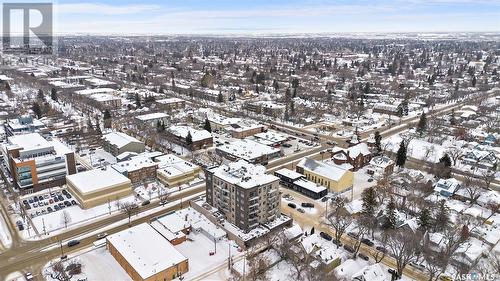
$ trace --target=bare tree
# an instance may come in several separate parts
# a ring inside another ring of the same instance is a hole
[[[66,229],[68,225],[72,221],[69,213],[65,210],[64,210],[61,215],[61,221],[63,225],[64,225]]]
[[[289,250],[288,255],[289,258],[287,260],[291,265],[295,276],[295,280],[302,280],[303,276],[305,272],[308,268],[309,264],[312,260],[312,258],[306,250],[301,243],[297,243]]]
[[[122,212],[126,214],[128,218],[128,223],[130,226],[131,221],[131,217],[137,209],[138,208],[136,204],[131,202],[123,202],[120,207],[122,211]]]
[[[270,266],[270,262],[267,257],[266,257],[256,249],[250,249],[248,254],[247,263],[249,268],[245,275],[246,279],[254,281],[263,280],[267,280],[267,273]]]
[[[453,165],[456,166],[458,160],[462,154],[462,150],[456,147],[451,147],[447,150],[447,154],[449,155],[453,162]]]
[[[417,253],[420,249],[421,233],[415,233],[409,230],[397,229],[399,230],[391,230],[388,232],[387,249],[389,254],[395,259],[396,263],[396,270],[398,278],[401,277],[404,269],[408,264],[416,259]]]
[[[493,171],[485,170],[481,173],[481,177],[480,177],[484,184],[484,187],[487,189],[489,189],[491,184],[495,179],[495,174]]]
[[[349,213],[345,208],[346,199],[340,196],[332,200],[330,204],[330,209],[326,217],[326,224],[331,227],[335,230],[334,237],[335,240],[339,241],[346,230],[351,224],[353,220],[352,216]]]
[[[475,204],[475,203],[480,196],[481,192],[481,189],[477,180],[473,179],[472,176],[466,176],[466,179],[463,184],[463,187],[467,195],[471,205]]]

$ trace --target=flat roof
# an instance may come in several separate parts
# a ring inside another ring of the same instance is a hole
[[[262,185],[268,184],[273,182],[279,180],[276,176],[272,175],[266,173],[266,168],[261,165],[254,165],[247,162],[243,160],[240,160],[236,162],[231,162],[226,165],[222,165],[216,168],[212,169],[215,176],[223,180],[232,184],[235,184],[243,188],[251,188]]]
[[[322,192],[326,190],[326,187],[322,186],[308,180],[304,179],[300,179],[295,181],[294,180],[294,184],[310,191],[315,192],[313,193],[318,193]]]
[[[170,243],[147,223],[144,223],[111,235],[106,238],[122,256],[136,271],[144,280],[168,268],[169,268],[188,259],[177,251],[174,246]]]
[[[143,121],[153,120],[156,119],[169,117],[168,116],[166,113],[156,112],[158,113],[152,113],[136,116],[137,119]]]
[[[138,140],[137,139],[126,134],[121,132],[113,132],[103,135],[103,136],[106,140],[112,144],[113,144],[120,148],[132,142],[134,142],[143,143]]]
[[[249,161],[263,156],[281,152],[279,149],[262,144],[258,142],[247,139],[242,139],[240,140],[234,141],[229,144],[225,144],[216,148],[216,149],[224,152],[239,158]]]
[[[74,187],[84,194],[87,193],[92,193],[107,189],[108,187],[123,184],[129,184],[131,183],[130,179],[110,167],[105,170],[97,169],[86,171],[71,175],[66,176],[67,181],[72,183]]]
[[[283,168],[276,171],[275,170],[275,174],[278,174],[284,176],[293,180],[296,179],[302,178],[305,176],[299,173],[294,171],[287,168]]]

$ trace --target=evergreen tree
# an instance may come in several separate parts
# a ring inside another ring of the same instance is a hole
[[[400,146],[397,152],[397,154],[396,165],[400,167],[404,167],[406,161],[407,155],[407,149],[404,143],[404,141],[401,141]]]
[[[382,150],[381,143],[382,137],[379,131],[376,131],[375,134],[374,139],[375,137],[375,147],[376,147],[378,152],[381,152]]]
[[[156,126],[157,132],[161,132],[162,128],[162,124],[160,120],[158,120],[156,124]]]
[[[37,98],[41,100],[44,98],[44,94],[42,89],[39,89],[38,91]]]
[[[111,118],[111,114],[109,110],[107,108],[104,112],[104,114],[103,119],[106,120]]]
[[[314,226],[313,228],[312,226],[311,233],[309,234],[313,235],[315,232]]]
[[[135,103],[137,108],[140,108],[141,106],[141,102],[140,97],[138,93],[136,93],[135,96]]]
[[[448,208],[445,203],[447,202],[444,199],[439,202],[435,219],[435,225],[436,231],[439,231],[445,228],[448,224],[450,220]]]
[[[204,129],[209,132],[212,132],[210,121],[209,122],[208,118],[205,119]]]
[[[452,109],[450,119],[450,124],[452,125],[456,125],[455,113],[454,109]]]
[[[419,214],[418,222],[420,227],[425,231],[426,230],[428,230],[431,225],[431,214],[429,209],[427,208],[422,208]]]
[[[217,99],[218,102],[221,103],[224,101],[224,97],[223,97],[222,93],[219,92]]]
[[[57,102],[58,101],[57,90],[54,88],[52,88],[51,93],[51,98],[52,100]]]
[[[32,109],[38,119],[42,117],[42,111],[40,105],[36,102],[34,102],[32,106]]]
[[[363,213],[368,214],[366,215],[374,216],[378,202],[377,201],[377,196],[376,191],[374,187],[370,187],[362,191],[361,195],[362,199]]]
[[[396,212],[396,205],[394,201],[393,197],[391,197],[389,202],[387,205],[385,213],[386,218],[385,227],[388,228],[394,229],[395,228],[397,223]]]
[[[452,164],[451,159],[447,153],[446,153],[439,159],[439,163],[441,163],[446,167],[451,167]]]
[[[477,81],[476,76],[473,76],[472,79],[471,83],[473,88],[474,86],[475,88]]]
[[[187,145],[190,146],[191,146],[193,142],[192,140],[192,136],[190,132],[188,132],[188,134],[186,136],[185,140]]]
[[[427,121],[425,112],[422,112],[422,113],[419,120],[417,127],[417,133],[418,131],[421,136],[423,133],[426,129],[427,125]]]

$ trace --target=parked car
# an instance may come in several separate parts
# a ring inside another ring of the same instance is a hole
[[[362,253],[358,253],[358,256],[362,259],[366,261],[370,260],[369,259],[369,257]]]
[[[167,204],[167,201],[165,200],[161,200],[159,203],[159,205],[163,206]]]
[[[60,210],[60,208],[57,204],[55,205],[54,206],[54,210],[56,211]]]
[[[367,245],[367,246],[371,246],[370,247],[374,245],[374,244],[370,239],[364,238],[360,240],[362,241],[361,242]]]
[[[68,201],[64,201],[64,205],[68,207],[72,206],[70,205],[72,204]]]
[[[333,239],[332,242],[333,243],[339,246],[340,247],[343,245],[342,242],[341,242],[338,240]]]
[[[80,241],[78,240],[72,240],[68,242],[67,245],[69,247],[70,247],[80,244]]]
[[[358,237],[358,235],[356,233],[352,232],[348,232],[347,235],[352,238],[357,239]]]
[[[307,208],[314,208],[314,204],[312,203],[307,202],[303,202],[302,204],[301,202],[301,206]]]
[[[148,200],[144,200],[146,201],[143,201],[141,205],[144,206],[148,205],[149,203],[150,205],[150,201]]]
[[[71,203],[73,205],[77,205],[77,202],[74,200],[72,200]]]
[[[323,232],[320,232],[320,236],[324,239],[330,241],[332,240],[332,236],[327,233]]]
[[[51,207],[47,207],[47,211],[50,213],[54,211],[53,210]]]
[[[305,213],[304,209],[300,208],[297,208],[297,211],[301,213]]]
[[[106,237],[107,235],[107,233],[105,232],[101,233],[99,233],[96,237],[97,239],[101,239]]]
[[[289,203],[287,204],[288,206],[289,207],[293,209],[297,208],[295,207],[297,206],[293,203]]]
[[[349,252],[352,253],[354,253],[354,249],[350,246],[348,245],[344,245],[344,249]]]
[[[385,252],[384,253],[387,251],[384,247],[380,246],[377,246],[376,249],[381,252]]]
[[[324,197],[320,200],[323,202],[325,202],[329,200],[329,197]]]

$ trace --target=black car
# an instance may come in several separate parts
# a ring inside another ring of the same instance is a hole
[[[78,240],[72,240],[68,242],[67,245],[69,247],[71,247],[79,244],[81,242]]]
[[[60,200],[58,201],[64,201],[64,197],[63,199],[62,195],[58,195],[58,197],[56,197]]]
[[[27,200],[23,200],[23,202],[25,205],[29,205],[29,202]]]
[[[58,197],[54,197],[54,202],[59,202],[59,201]]]
[[[72,204],[68,201],[64,201],[64,205],[68,207],[72,206],[70,205]]]
[[[320,236],[324,239],[330,241],[332,240],[332,236],[327,233],[323,232],[320,232]]]
[[[332,244],[333,243],[340,247],[343,245],[339,240],[334,240],[336,239],[332,240]]]
[[[56,211],[60,210],[60,208],[57,204],[55,205],[54,206],[54,210]]]
[[[51,207],[47,207],[47,212],[51,213],[52,211],[53,213],[53,209]]]
[[[361,242],[367,245],[367,246],[371,246],[370,247],[374,245],[374,244],[370,239],[364,238],[360,240],[362,241]]]
[[[22,222],[21,221],[17,221],[16,224],[19,230],[20,231],[24,230],[24,227]]]
[[[329,200],[329,197],[324,197],[320,200],[323,202],[325,202]]]
[[[314,204],[312,203],[307,202],[303,202],[302,204],[301,202],[301,206],[307,208],[314,208]]]
[[[389,273],[394,276],[395,275],[397,274],[396,270],[389,268],[388,270],[388,274]]]
[[[38,202],[38,197],[35,196],[33,199],[33,202]]]
[[[362,253],[359,253],[358,256],[362,259],[366,261],[370,260],[369,259],[369,257]]]
[[[39,201],[42,201],[44,199],[43,196],[39,195],[41,196],[38,196]]]
[[[354,253],[354,249],[350,246],[348,245],[344,245],[344,249],[349,252],[352,253]]]
[[[72,197],[68,194],[65,194],[66,198],[69,199]]]
[[[287,204],[290,208],[295,209],[296,207],[297,206],[293,203],[289,203]]]
[[[383,247],[381,246],[377,246],[376,249],[377,250],[381,252],[384,252],[384,254],[387,250]]]
[[[61,209],[65,207],[65,206],[63,202],[61,202],[58,204]]]
[[[71,203],[73,205],[77,205],[77,202],[74,200],[72,200]]]
[[[358,237],[358,235],[356,233],[352,232],[348,232],[347,235],[352,238],[357,239]]]

